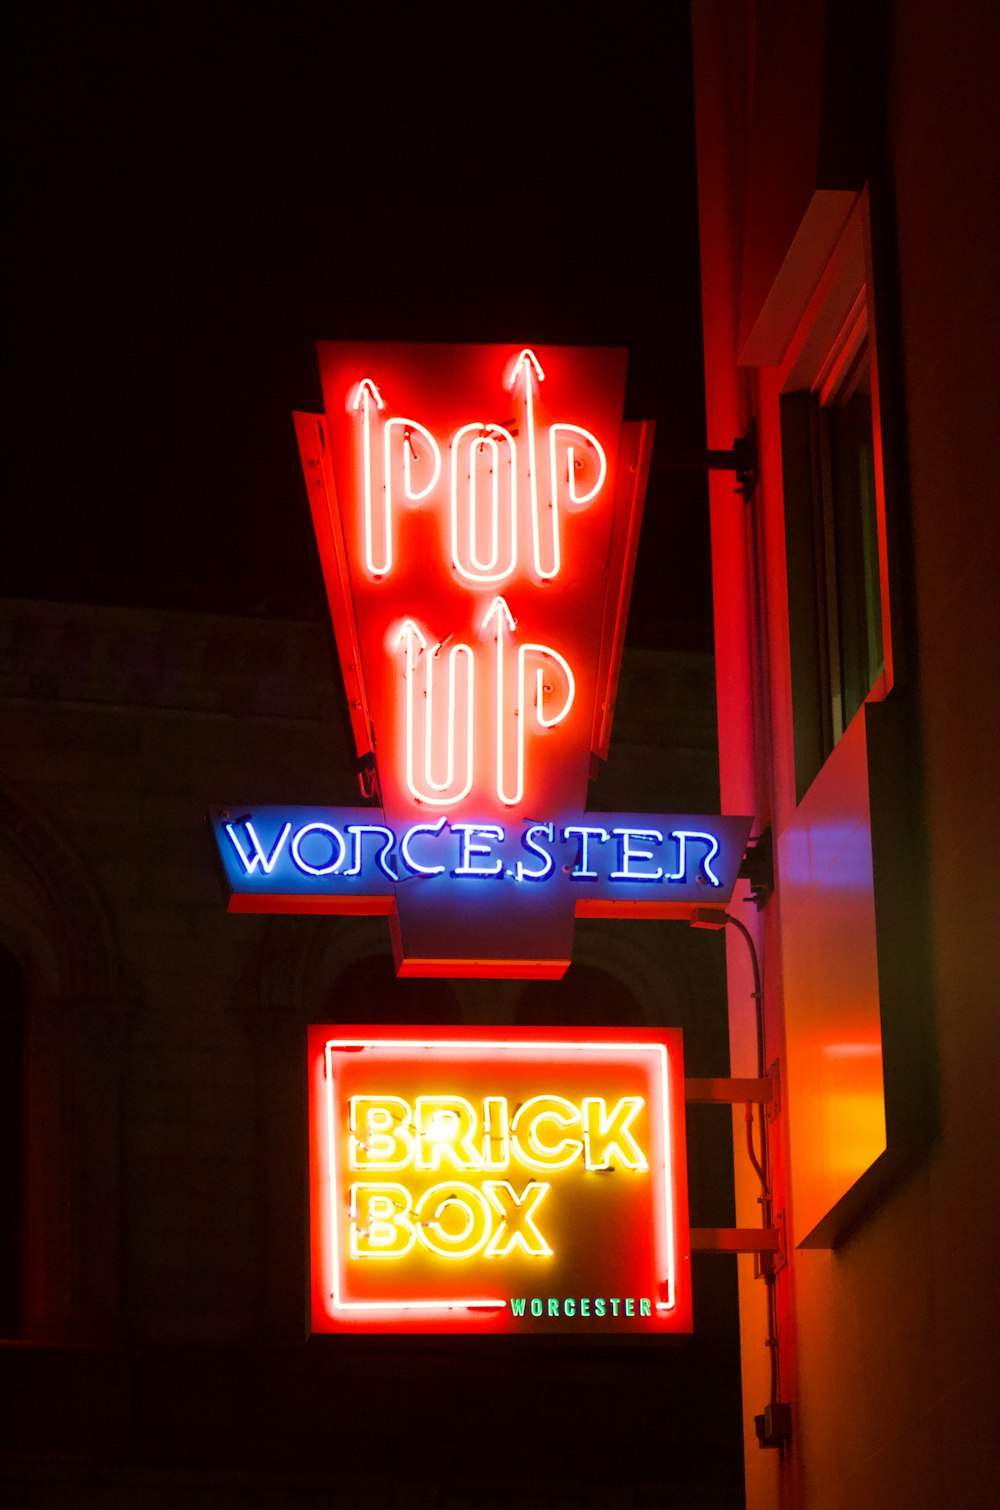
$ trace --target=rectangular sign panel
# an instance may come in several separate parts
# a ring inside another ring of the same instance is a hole
[[[516,820],[497,823],[441,818],[390,829],[377,809],[263,807],[232,815],[221,811],[210,817],[236,911],[304,910],[390,912],[400,888],[417,884],[446,927],[467,923],[478,901],[495,909],[498,898],[516,920],[519,894],[523,904],[522,931],[548,894],[556,894],[571,915],[606,903],[606,915],[629,911],[636,903],[657,904],[666,916],[673,904],[721,906],[730,900],[746,844],[749,820],[695,815],[587,812],[575,822]]]
[[[690,1331],[691,1311],[681,1035],[678,1030],[313,1026],[308,1033],[313,1332],[409,1332],[643,1334]]]

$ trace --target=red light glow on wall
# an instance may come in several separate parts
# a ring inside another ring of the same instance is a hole
[[[678,1332],[691,1330],[682,1055],[679,1031],[319,1026],[309,1029],[309,1105],[312,1237],[312,1327],[315,1332]]]

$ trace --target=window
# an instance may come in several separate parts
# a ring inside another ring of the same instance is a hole
[[[783,365],[781,421],[796,783],[796,799],[800,800],[863,702],[885,691],[884,586],[876,370],[872,337],[863,218],[854,217]]]

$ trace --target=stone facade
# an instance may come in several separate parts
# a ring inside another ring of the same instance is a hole
[[[741,1504],[733,1273],[726,1259],[695,1260],[696,1337],[665,1349],[446,1341],[306,1343],[305,1028],[309,1021],[650,1022],[684,1027],[688,1074],[728,1073],[720,939],[675,923],[589,921],[578,925],[574,965],[563,983],[396,981],[384,919],[230,915],[204,815],[215,803],[354,803],[358,792],[331,632],[327,626],[20,601],[0,609],[3,751],[0,773],[0,941],[24,1000],[22,1269],[19,1338],[0,1352],[16,1405],[6,1418],[0,1486],[20,1505],[341,1504],[365,1504],[658,1504]],[[590,799],[595,806],[708,811],[717,809],[711,662],[706,656],[626,653],[611,759]],[[693,1222],[706,1225],[732,1220],[728,1119],[710,1107],[689,1114]],[[718,1478],[710,1499],[700,1497],[706,1470]],[[500,1475],[487,1464],[504,1442]]]

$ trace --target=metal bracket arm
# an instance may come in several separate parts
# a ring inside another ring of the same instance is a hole
[[[757,1078],[685,1078],[685,1101],[689,1103],[738,1105],[747,1103],[770,1104],[774,1099],[774,1086],[771,1077]]]
[[[679,470],[734,471],[738,485],[736,490],[748,503],[753,495],[759,478],[756,421],[751,420],[747,430],[742,436],[736,437],[730,449],[708,449],[695,455],[654,455],[653,470],[673,471]]]
[[[736,474],[738,486],[736,490],[748,503],[751,499],[759,479],[756,421],[751,419],[748,429],[742,436],[735,438],[731,450],[709,450],[706,454],[706,470],[733,470]]]
[[[691,1249],[695,1252],[703,1252],[761,1254],[779,1254],[781,1249],[781,1234],[778,1228],[694,1228],[690,1228]]]
[[[751,899],[759,911],[765,905],[774,891],[774,868],[772,835],[770,828],[765,828],[761,834],[749,842],[738,873],[739,878],[749,880],[751,887]]]

